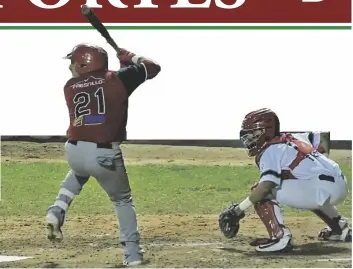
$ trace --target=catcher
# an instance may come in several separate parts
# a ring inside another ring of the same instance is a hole
[[[219,225],[222,232],[227,238],[232,238],[238,233],[240,220],[245,217],[245,210],[253,206],[268,232],[269,238],[262,238],[254,240],[250,245],[256,247],[257,252],[270,252],[289,251],[293,249],[291,232],[285,225],[278,203],[294,208],[311,210],[326,223],[327,227],[321,230],[318,236],[320,240],[351,242],[351,235],[352,231],[346,219],[340,214],[335,206],[341,203],[346,197],[348,193],[347,179],[343,174],[338,164],[331,160],[319,151],[323,152],[327,155],[329,151],[327,139],[320,141],[320,135],[312,133],[298,134],[280,133],[280,124],[279,119],[275,113],[269,109],[259,109],[246,115],[241,127],[240,138],[248,152],[249,157],[255,157],[255,161],[260,171],[260,180],[252,188],[250,195],[240,203],[232,204],[219,215]]]

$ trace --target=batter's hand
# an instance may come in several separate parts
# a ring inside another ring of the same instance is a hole
[[[137,55],[123,48],[121,48],[120,54],[117,54],[117,56],[120,62],[121,68],[129,66],[135,64],[132,61],[132,57]]]

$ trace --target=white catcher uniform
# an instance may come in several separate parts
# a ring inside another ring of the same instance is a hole
[[[291,132],[292,136],[305,142],[312,145],[316,151],[318,149],[320,145],[321,137],[321,132],[305,132],[303,133],[292,133]],[[326,155],[324,154],[327,158],[328,157],[326,153]],[[311,139],[310,137],[311,135]]]
[[[336,205],[342,202],[346,197],[348,193],[348,188],[347,181],[338,164],[317,151],[310,154],[309,157],[298,160],[298,153],[305,147],[311,147],[307,132],[302,134],[292,134],[298,140],[293,142],[273,144],[266,149],[261,157],[259,165],[261,175],[260,182],[265,181],[272,181],[279,186],[273,191],[273,195],[276,201],[287,206],[299,209],[311,209],[309,210],[320,209],[328,205]],[[288,171],[296,178],[281,180],[281,176]],[[313,147],[318,148],[320,141],[319,132],[314,139]],[[295,167],[291,169],[291,165]]]
[[[301,133],[292,133],[293,137],[294,137],[307,143],[312,145],[315,150],[320,151],[321,136],[321,132],[305,132]],[[324,156],[329,157],[328,153],[322,153]]]
[[[298,209],[311,210],[329,226],[320,231],[318,238],[322,240],[351,242],[351,229],[346,219],[340,214],[335,206],[343,201],[348,193],[347,181],[338,164],[321,153],[329,154],[329,133],[312,132],[291,134],[292,133],[280,133],[280,121],[275,112],[267,108],[262,108],[249,113],[244,117],[240,133],[240,138],[248,152],[249,157],[255,157],[255,161],[260,171],[260,178],[258,183],[253,186],[251,194],[239,204],[229,208],[232,214],[240,218],[246,209],[253,205],[255,210],[268,232],[269,238],[258,238],[249,243],[260,252],[266,252],[289,251],[293,249],[291,242],[292,236],[290,231],[286,226],[278,203]]]
[[[284,219],[277,203],[293,208],[310,210],[322,219],[329,226],[321,230],[319,238],[324,240],[339,241],[351,241],[351,230],[345,218],[342,217],[335,206],[343,201],[346,197],[348,193],[347,181],[338,164],[316,150],[319,148],[320,140],[318,136],[311,145],[308,132],[303,134],[288,134],[281,137],[281,142],[270,144],[263,152],[259,159],[258,165],[261,173],[259,182],[270,181],[275,183],[277,187],[273,188],[271,197],[267,198],[271,200],[272,210],[267,211],[271,206],[261,204],[254,207],[267,228],[271,238],[280,235],[277,241],[262,241],[262,239],[256,240],[249,244],[256,246],[256,251],[268,252],[279,251],[287,249],[292,249],[291,240],[292,236],[290,231],[284,224]],[[266,215],[265,211],[274,214],[273,218]]]

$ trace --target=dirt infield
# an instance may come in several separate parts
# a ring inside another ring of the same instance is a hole
[[[142,243],[146,252],[145,256],[150,262],[146,267],[221,267],[225,268],[236,267],[341,267],[351,267],[351,261],[323,262],[317,262],[318,259],[348,259],[351,255],[351,249],[345,244],[319,243],[314,236],[320,226],[319,221],[315,218],[303,218],[290,217],[287,221],[295,237],[294,243],[300,246],[289,254],[265,255],[256,254],[247,242],[256,235],[265,236],[259,220],[254,217],[247,217],[241,225],[241,232],[235,240],[226,240],[221,234],[217,226],[217,216],[139,216],[139,220],[143,239]],[[60,244],[52,244],[46,240],[43,231],[43,219],[34,218],[24,219],[5,219],[3,228],[7,232],[1,239],[2,255],[27,255],[35,258],[20,262],[10,263],[11,267],[119,267],[122,252],[118,245],[116,237],[116,220],[114,216],[93,216],[88,219],[81,217],[70,218],[65,227],[65,240]],[[0,263],[0,268],[5,264]]]
[[[227,240],[221,234],[218,228],[217,215],[188,215],[138,216],[143,245],[146,252],[145,257],[150,262],[142,267],[214,267],[230,268],[235,267],[268,267],[272,268],[295,267],[332,267],[351,268],[351,253],[352,249],[350,244],[320,242],[316,239],[316,235],[323,223],[315,217],[286,217],[286,223],[293,233],[295,248],[293,252],[286,254],[259,255],[248,244],[251,238],[266,235],[264,227],[258,218],[251,213],[241,222],[241,232],[235,239]],[[28,256],[34,258],[19,262],[0,263],[0,267],[39,267],[46,268],[69,267],[104,267],[108,268],[119,267],[122,260],[122,252],[117,240],[117,222],[114,215],[86,216],[69,217],[64,228],[64,241],[60,244],[53,244],[47,241],[44,234],[44,218],[34,217],[8,217],[0,219],[0,255],[9,255]],[[149,163],[160,164],[174,163],[181,164],[235,165],[247,165],[252,163],[243,150],[226,148],[207,148],[185,147],[124,145],[123,149],[127,164],[145,164]],[[63,162],[64,158],[63,144],[57,143],[42,144],[19,142],[2,142],[1,162]],[[351,162],[351,151],[332,151],[332,157],[339,162]]]
[[[175,146],[139,145],[126,144],[122,146],[123,153],[127,164],[165,164],[169,163],[182,164],[194,164],[198,165],[203,164],[226,164],[224,165],[233,164],[250,164],[254,162],[246,156],[246,152],[242,149],[222,148],[185,147]],[[43,161],[56,162],[61,160],[64,161],[64,143],[49,143],[13,142],[2,142],[1,147],[3,161],[37,161]]]
[[[158,164],[165,164],[169,163],[178,164],[193,164],[198,165],[202,164],[219,165],[234,165],[251,164],[255,163],[252,159],[248,158],[244,149],[224,148],[187,147],[177,146],[137,145],[123,144],[122,148],[124,155],[127,164],[147,164],[151,163]],[[64,156],[64,143],[42,143],[20,142],[1,142],[1,148],[2,162],[7,161],[19,162],[24,161],[46,161],[50,162],[65,161]],[[340,163],[352,163],[352,154],[350,150],[332,150],[331,157]]]

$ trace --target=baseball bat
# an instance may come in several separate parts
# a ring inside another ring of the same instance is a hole
[[[95,29],[104,37],[108,44],[110,44],[114,49],[117,53],[119,55],[121,51],[119,47],[114,40],[110,35],[106,28],[99,19],[96,15],[92,10],[91,8],[86,5],[83,5],[81,9],[82,15],[86,17],[86,18]]]

